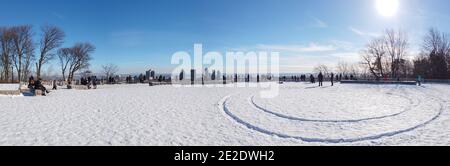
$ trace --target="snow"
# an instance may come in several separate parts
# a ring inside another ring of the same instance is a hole
[[[19,88],[19,84],[0,84],[0,90],[18,90]]]
[[[312,145],[450,145],[450,86],[435,84],[421,87],[404,85],[337,85],[333,87],[327,85],[321,88],[305,83],[286,83],[280,86],[280,96],[268,100],[259,96],[260,88],[204,87],[186,87],[135,85],[100,86],[95,90],[70,90],[64,89],[53,91],[46,97],[0,97],[0,145],[195,145]]]

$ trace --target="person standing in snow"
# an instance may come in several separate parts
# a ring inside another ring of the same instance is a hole
[[[53,86],[52,90],[57,90],[57,85],[56,80],[53,80]]]
[[[224,73],[222,80],[223,78],[223,83],[225,86],[226,82],[226,77]]]
[[[204,75],[202,75],[202,79],[201,82],[202,80],[202,85],[206,84],[204,82]]]
[[[334,73],[331,73],[331,79],[330,77],[331,82],[331,86],[334,86]]]
[[[92,79],[92,84],[94,89],[97,89],[97,80],[96,76],[93,76]]]
[[[323,86],[323,75],[321,71],[318,76],[319,86]]]
[[[422,79],[421,75],[418,75],[417,80],[418,87],[419,86],[421,86]]]
[[[91,77],[88,77],[87,80],[87,85],[88,89],[91,89],[91,81],[92,81]]]

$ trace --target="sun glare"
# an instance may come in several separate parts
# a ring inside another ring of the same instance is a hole
[[[376,7],[380,15],[387,17],[391,17],[394,16],[397,12],[399,5],[399,1],[397,0],[376,0]]]

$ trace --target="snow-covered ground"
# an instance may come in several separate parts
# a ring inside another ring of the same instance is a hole
[[[0,90],[18,90],[19,88],[19,84],[0,84]]]
[[[69,90],[63,89],[51,92],[47,97],[22,97],[0,96],[0,145],[450,145],[450,85],[426,85],[422,87],[394,85],[342,85],[319,87],[305,83],[287,83],[280,86],[280,95],[272,99],[261,98],[258,94],[262,89],[254,88],[193,88],[165,86],[131,85],[101,86],[96,90]]]

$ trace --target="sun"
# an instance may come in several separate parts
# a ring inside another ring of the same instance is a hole
[[[380,15],[387,17],[390,17],[395,16],[399,7],[399,0],[376,0],[376,7]]]

